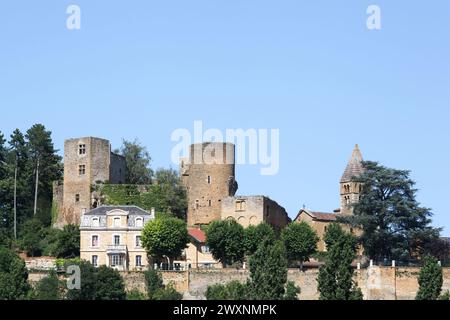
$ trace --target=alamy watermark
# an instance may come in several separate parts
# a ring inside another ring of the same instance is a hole
[[[369,15],[366,22],[366,25],[369,30],[381,30],[381,9],[379,6],[375,5],[371,5],[367,7],[366,13]]]
[[[261,175],[275,175],[279,172],[280,164],[280,133],[279,129],[226,129],[224,132],[219,129],[212,128],[204,130],[203,121],[195,121],[193,132],[185,128],[176,129],[171,136],[171,140],[178,143],[172,148],[171,159],[174,164],[178,165],[181,158],[185,158],[190,156],[190,145],[195,144],[197,148],[194,147],[194,154],[191,158],[195,163],[216,164],[222,164],[231,163],[235,160],[235,164],[261,165],[260,171]],[[236,160],[230,157],[233,154],[227,153],[225,157],[223,154],[224,150],[218,143],[226,143],[234,143]],[[209,145],[201,145],[209,142],[215,142]]]
[[[69,5],[66,10],[66,12],[69,16],[67,18],[66,22],[66,26],[68,30],[80,30],[81,28],[81,10],[79,6],[77,5]]]

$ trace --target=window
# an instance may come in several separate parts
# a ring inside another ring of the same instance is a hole
[[[135,222],[135,226],[139,228],[142,228],[143,226],[143,219],[141,217],[137,217],[139,218],[136,218]]]
[[[210,253],[210,249],[209,246],[202,246],[201,249],[202,253]]]
[[[120,218],[114,218],[114,221],[113,226],[116,227],[120,227]]]
[[[198,209],[199,209],[199,200],[196,200],[195,204],[195,208]]]
[[[239,200],[237,201],[236,202],[236,211],[245,211],[246,209],[246,202],[243,200]]]
[[[114,245],[116,245],[116,246],[120,245],[120,237],[119,235],[115,235],[114,238]]]
[[[79,175],[85,175],[86,173],[86,166],[84,165],[79,165]]]
[[[143,247],[142,246],[141,236],[136,236],[136,247],[141,248],[139,247]]]
[[[210,200],[208,200],[209,207],[213,206],[212,205],[212,201]]]
[[[121,255],[115,254],[111,256],[111,265],[112,267],[117,266],[122,266],[123,264],[123,257]]]
[[[141,267],[142,265],[142,256],[138,255],[136,257],[136,267]]]
[[[92,243],[91,241],[92,247],[97,247],[99,246],[98,237],[99,236],[96,235],[92,236]]]
[[[83,155],[86,154],[86,145],[84,144],[80,144],[79,147],[79,155]]]
[[[92,227],[99,227],[99,218],[96,217],[92,219]]]
[[[92,258],[92,265],[95,267],[99,266],[98,265],[98,257],[97,255],[93,255]]]
[[[75,201],[76,203],[80,202],[80,194],[76,194],[75,197]]]
[[[209,185],[210,183],[211,185],[211,176],[208,175],[207,180]]]

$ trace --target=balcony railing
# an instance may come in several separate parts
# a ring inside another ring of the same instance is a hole
[[[126,254],[127,252],[127,246],[125,245],[108,245],[107,250],[107,254]]]

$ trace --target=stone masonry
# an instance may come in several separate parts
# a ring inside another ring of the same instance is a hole
[[[238,185],[235,179],[235,146],[230,143],[204,143],[202,144],[193,144],[190,148],[190,156],[188,160],[182,159],[180,165],[180,171],[182,182],[187,189],[188,203],[187,221],[189,226],[200,225],[207,225],[213,221],[221,219],[221,203],[223,198],[234,195],[238,189]]]
[[[61,227],[68,223],[76,224],[80,223],[81,214],[97,206],[92,197],[92,186],[99,182],[107,182],[115,184],[125,183],[126,165],[125,159],[121,156],[111,152],[111,146],[109,140],[91,137],[86,137],[66,140],[64,146],[64,180],[63,185],[56,183],[54,187],[54,203],[56,204],[58,212],[58,218],[56,222],[56,227]],[[63,194],[61,203],[60,193]]]

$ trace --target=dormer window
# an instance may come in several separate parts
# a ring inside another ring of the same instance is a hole
[[[92,220],[92,227],[99,227],[99,219],[98,217],[94,217]]]
[[[121,223],[120,219],[121,220],[119,217],[115,217],[113,221],[114,221],[113,226],[116,227],[120,227]]]
[[[143,218],[141,217],[137,217],[135,221],[135,226],[138,228],[142,228],[143,226]]]

